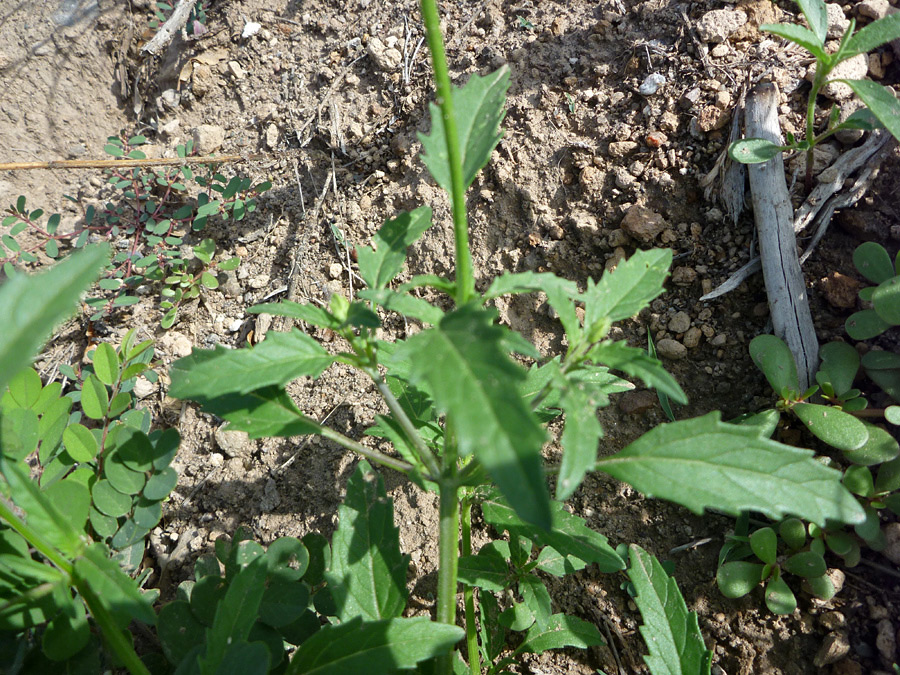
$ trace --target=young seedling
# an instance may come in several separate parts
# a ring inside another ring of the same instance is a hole
[[[600,639],[595,626],[553,613],[530,572],[545,563],[565,572],[594,564],[606,571],[625,570],[626,562],[607,541],[564,510],[561,501],[573,495],[588,472],[598,470],[700,513],[709,506],[734,514],[753,509],[778,519],[789,512],[824,525],[827,520],[857,523],[864,517],[861,506],[839,482],[840,473],[813,460],[811,452],[771,442],[754,428],[724,423],[717,414],[661,425],[613,456],[596,457],[602,431],[596,412],[627,386],[611,369],[639,379],[679,403],[686,403],[684,392],[654,357],[607,336],[612,324],[635,315],[661,293],[672,259],[671,251],[640,251],[582,291],[575,283],[548,273],[506,273],[477,293],[468,236],[465,193],[499,141],[510,74],[507,67],[483,77],[474,74],[463,88],[451,87],[435,0],[422,0],[422,10],[435,74],[437,104],[431,105],[431,133],[421,136],[426,167],[451,199],[456,268],[453,280],[425,274],[397,286],[408,248],[431,226],[431,210],[424,206],[387,221],[369,246],[357,247],[358,270],[367,287],[354,300],[333,294],[327,308],[288,302],[255,306],[250,311],[286,316],[332,330],[343,339],[344,349],[333,355],[303,332],[272,333],[252,349],[197,351],[172,365],[170,395],[197,401],[206,410],[255,437],[318,434],[380,465],[402,472],[419,485],[439,493],[437,623],[456,625],[458,583],[462,573],[467,666],[448,650],[436,658],[435,673],[447,675],[459,666],[471,673],[495,672],[509,655],[498,644],[500,627],[523,628],[530,650],[590,644]],[[391,414],[379,416],[369,434],[390,441],[396,454],[362,444],[309,418],[296,407],[284,387],[299,376],[319,377],[334,361],[354,366],[370,378]],[[632,548],[630,572],[645,619],[651,668],[662,673],[662,663],[679,663],[683,672],[708,672],[709,658],[694,616],[687,612],[674,584],[642,551]],[[547,356],[499,322],[490,301],[502,295],[543,292],[557,313],[569,345],[564,355]],[[471,510],[476,504],[495,529],[509,532],[509,544],[494,543],[472,555]],[[390,344],[375,337],[385,312],[397,312],[423,327],[412,336]],[[542,459],[546,421],[564,415],[561,463],[545,469]],[[342,623],[358,618],[361,630],[385,617],[346,600]],[[380,564],[383,592],[403,582],[402,560]],[[355,578],[354,561],[331,550],[332,580]],[[410,293],[424,286],[449,297],[454,305],[447,311]],[[514,588],[523,599],[492,600],[490,588]],[[478,586],[483,624],[479,635],[473,586]],[[547,471],[555,475],[555,500],[547,490]],[[532,361],[527,370],[511,353]]]
[[[816,68],[808,98],[804,139],[798,140],[788,133],[786,145],[778,145],[762,138],[741,139],[731,144],[728,151],[734,161],[747,164],[766,162],[780,152],[791,151],[805,152],[807,160],[806,187],[811,190],[814,147],[841,129],[856,129],[869,130],[883,125],[895,138],[900,139],[900,103],[892,92],[880,84],[868,80],[830,79],[837,64],[863,54],[900,37],[900,14],[893,14],[878,20],[855,32],[855,21],[851,20],[835,51],[828,53],[826,46],[828,22],[825,0],[796,0],[809,27],[792,24],[763,24],[760,29],[784,38],[806,49],[816,59]],[[842,82],[849,86],[866,107],[855,112],[839,123],[840,111],[836,106],[832,107],[826,126],[817,135],[815,125],[817,95],[829,81]]]

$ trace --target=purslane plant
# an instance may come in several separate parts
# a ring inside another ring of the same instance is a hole
[[[788,134],[786,145],[781,146],[761,138],[740,139],[731,144],[728,151],[733,160],[743,163],[758,163],[767,161],[779,153],[786,151],[806,152],[807,162],[806,185],[809,190],[811,186],[814,147],[841,129],[856,129],[869,130],[883,125],[895,138],[900,139],[900,102],[892,92],[881,84],[868,80],[828,79],[838,64],[859,55],[864,55],[876,48],[900,37],[900,14],[893,14],[875,21],[854,33],[855,23],[852,19],[836,50],[830,53],[826,50],[828,26],[827,11],[824,0],[796,0],[809,27],[792,24],[763,24],[760,29],[786,39],[806,49],[816,59],[816,68],[808,98],[805,126],[805,139],[799,140]],[[817,134],[815,126],[816,99],[822,88],[832,81],[841,82],[849,86],[866,107],[855,112],[840,123],[840,111],[836,105],[832,107],[825,129]]]
[[[817,523],[861,521],[864,511],[839,481],[840,473],[813,460],[811,452],[769,441],[757,428],[723,423],[717,414],[660,426],[616,454],[596,458],[602,431],[595,412],[627,384],[610,373],[610,368],[638,378],[680,404],[687,401],[683,391],[655,358],[606,336],[613,322],[632,317],[662,292],[672,257],[671,251],[639,251],[581,292],[575,283],[548,273],[507,273],[494,280],[483,294],[476,291],[468,235],[465,193],[499,141],[509,72],[505,67],[484,77],[473,75],[463,88],[451,87],[434,0],[423,0],[422,7],[435,76],[437,103],[431,106],[432,131],[422,139],[426,167],[451,199],[456,267],[454,280],[424,274],[393,288],[408,249],[431,225],[431,211],[425,206],[387,221],[369,246],[357,247],[359,271],[367,286],[354,300],[333,294],[327,308],[288,302],[255,306],[250,311],[286,316],[334,331],[344,339],[345,350],[333,355],[300,330],[271,334],[253,349],[197,351],[172,365],[170,395],[191,400],[254,437],[318,434],[381,465],[399,471],[439,496],[437,623],[456,624],[460,553],[463,557],[466,646],[469,673],[494,668],[490,636],[483,635],[479,646],[472,586],[488,582],[469,564],[482,556],[471,551],[470,509],[478,503],[486,513],[497,504],[497,526],[508,531],[522,546],[521,561],[526,554],[525,540],[574,566],[596,563],[606,571],[624,570],[626,563],[604,538],[568,521],[560,502],[573,494],[588,471],[601,470],[651,495],[667,498],[700,513],[709,506],[732,514],[751,509],[775,518],[792,513]],[[369,376],[391,414],[380,416],[370,434],[389,439],[397,455],[368,447],[303,415],[284,388],[297,377],[317,377],[335,361],[351,365]],[[684,617],[678,635],[691,634],[690,640],[664,640],[659,633],[676,595],[668,593],[674,583],[638,552],[641,569],[631,568],[650,634],[648,663],[706,663],[697,672],[708,672],[709,660],[694,618],[678,609],[670,614]],[[499,323],[489,301],[502,295],[544,292],[559,317],[569,345],[564,356],[544,357],[520,335]],[[550,499],[541,452],[547,436],[542,423],[564,413],[561,462],[555,468],[555,500]],[[382,313],[393,310],[422,325],[421,332],[390,344],[375,337]],[[425,286],[449,296],[455,304],[448,312],[410,293]],[[438,658],[436,673],[451,673],[455,659],[448,651]],[[557,631],[555,646],[577,643],[578,635]],[[528,370],[512,354],[534,361]],[[372,619],[360,609],[363,628]],[[546,623],[549,615],[529,609]],[[332,569],[348,561],[332,559]]]

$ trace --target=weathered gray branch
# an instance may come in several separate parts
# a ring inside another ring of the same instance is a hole
[[[755,221],[758,230],[760,252],[771,317],[775,334],[786,342],[796,360],[801,389],[805,389],[813,382],[818,363],[818,342],[809,307],[806,287],[799,264],[798,251],[793,225],[793,210],[785,179],[783,159],[780,152],[768,162],[748,166],[748,170]],[[763,138],[779,145],[783,144],[778,119],[778,89],[772,82],[755,86],[748,96],[745,117],[745,136],[749,138]]]
[[[198,0],[181,0],[169,18],[160,28],[154,37],[148,42],[144,46],[141,51],[155,55],[170,42],[176,33],[184,27],[193,8]]]

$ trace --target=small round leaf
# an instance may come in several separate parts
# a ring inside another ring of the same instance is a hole
[[[309,565],[310,557],[306,548],[300,540],[292,537],[282,537],[271,543],[267,549],[266,554],[269,576],[295,581],[303,577]]]
[[[762,372],[775,392],[780,394],[785,388],[795,391],[799,389],[799,385],[796,366],[793,356],[784,341],[772,335],[759,335],[750,342],[750,354],[753,361]]]
[[[881,283],[874,291],[872,297],[874,308],[880,318],[892,325],[896,325],[900,324],[900,277],[893,277]]]
[[[878,494],[893,492],[900,489],[900,457],[897,457],[892,460],[881,465],[878,470],[875,485],[875,492]]]
[[[131,496],[122,493],[115,489],[108,480],[99,480],[94,485],[91,493],[94,505],[96,509],[110,517],[116,518],[128,514],[131,510],[133,501]]]
[[[788,518],[781,523],[779,527],[779,533],[782,538],[790,549],[797,549],[803,546],[806,542],[806,530],[802,521],[797,518]]]
[[[203,643],[205,639],[205,626],[197,620],[188,602],[180,601],[174,601],[167,604],[160,609],[157,622],[157,632],[164,653],[171,663],[178,664],[194,647]]]
[[[812,433],[821,440],[838,449],[845,451],[852,451],[861,448],[869,438],[869,432],[865,424],[857,418],[837,408],[817,404],[799,403],[793,406],[792,410],[808,429]]]
[[[827,568],[824,558],[820,555],[811,551],[803,551],[795,554],[787,559],[784,563],[784,569],[792,574],[806,578],[820,576],[826,572]]]
[[[769,527],[765,527],[756,531],[750,535],[750,546],[756,556],[766,564],[775,565],[777,554],[777,536],[774,530]]]
[[[142,493],[145,498],[151,501],[162,501],[167,497],[175,487],[177,483],[177,473],[172,467],[167,467],[161,471],[154,473],[147,482]]]
[[[833,583],[829,577],[823,574],[822,576],[806,579],[805,582],[808,586],[811,593],[816,597],[822,600],[827,601],[834,597],[836,590]]]
[[[146,482],[146,478],[144,473],[131,470],[118,457],[119,453],[115,452],[107,457],[104,466],[104,472],[105,476],[116,490],[124,494],[135,495],[139,493]]]
[[[94,459],[99,448],[93,433],[81,424],[71,424],[64,430],[62,438],[65,445],[66,451],[75,462],[88,462]]]
[[[821,347],[819,355],[822,362],[820,368],[826,375],[834,390],[840,397],[851,389],[860,364],[860,358],[858,352],[850,344],[835,341]]]
[[[874,481],[870,469],[864,466],[855,465],[850,467],[845,471],[842,482],[847,489],[854,494],[866,498],[875,495]]]
[[[895,275],[895,269],[889,254],[883,246],[874,242],[865,242],[855,249],[853,256],[853,262],[859,272],[868,280],[876,284],[880,284]]]
[[[728,153],[732,160],[744,164],[752,164],[766,162],[784,151],[784,147],[775,144],[770,141],[759,138],[740,139],[731,144],[728,149]]]
[[[870,466],[887,462],[897,457],[900,452],[900,445],[892,435],[883,429],[874,425],[864,423],[868,431],[869,437],[865,444],[859,449],[851,451],[844,451],[845,457],[855,464]]]
[[[891,324],[882,319],[874,309],[866,309],[853,314],[845,321],[845,329],[849,336],[855,340],[867,340],[877,336],[891,328]]]
[[[99,420],[104,418],[108,412],[109,404],[109,396],[106,387],[96,375],[91,374],[84,381],[81,394],[81,402],[82,408],[86,416],[92,419]]]
[[[770,611],[774,613],[783,615],[790,614],[795,610],[797,605],[795,596],[784,580],[779,577],[768,582],[765,594],[765,602]]]
[[[761,582],[764,565],[742,561],[724,563],[718,570],[716,580],[721,592],[728,598],[738,598],[747,595]]]
[[[119,366],[118,357],[113,347],[107,343],[101,343],[96,347],[92,358],[94,367],[94,371],[97,376],[104,384],[112,386],[116,383],[119,373]]]

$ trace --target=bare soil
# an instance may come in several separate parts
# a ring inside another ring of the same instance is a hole
[[[274,182],[255,213],[239,224],[207,230],[223,256],[240,255],[244,262],[228,284],[185,307],[172,331],[163,331],[153,296],[91,328],[104,340],[116,342],[131,327],[156,340],[161,384],[140,403],[153,413],[155,426],[176,426],[184,439],[176,463],[180,478],[144,562],[158,567],[157,554],[175,552],[165,584],[187,578],[194,558],[241,525],[250,526],[261,541],[318,530],[330,534],[345,482],[357,459],[320,439],[268,439],[228,445],[220,421],[166,395],[165,367],[192,347],[238,346],[284,324],[264,325],[245,309],[265,298],[323,302],[333,292],[350,293],[350,271],[335,242],[334,227],[351,244],[366,243],[387,217],[427,202],[439,223],[411,250],[408,273],[452,274],[448,202],[419,162],[417,132],[427,131],[431,72],[415,0],[214,0],[207,4],[208,32],[194,40],[179,36],[158,58],[142,57],[138,49],[152,36],[150,0],[9,0],[0,7],[0,134],[4,162],[99,157],[107,136],[145,133],[157,155],[169,156],[203,124],[225,131],[219,153],[263,156],[229,169]],[[757,31],[760,23],[790,19],[793,5],[759,0],[732,3],[616,0],[442,2],[451,74],[456,83],[508,63],[512,71],[505,138],[469,193],[473,250],[479,285],[506,270],[548,270],[582,283],[638,248],[670,247],[676,256],[668,293],[616,330],[634,346],[674,339],[663,359],[691,398],[677,418],[720,410],[727,419],[772,401],[747,352],[748,341],[768,329],[766,298],[760,275],[712,302],[698,301],[750,258],[753,222],[746,212],[736,225],[700,183],[725,148],[733,108],[745,84],[767,77],[780,84],[784,128],[799,129],[807,60]],[[572,510],[615,543],[634,542],[676,563],[675,576],[714,653],[715,673],[742,674],[877,673],[895,661],[900,598],[897,569],[876,552],[864,552],[867,563],[849,570],[841,594],[826,604],[803,594],[794,614],[778,618],[765,611],[760,591],[740,601],[725,600],[715,587],[716,556],[732,524],[725,516],[698,516],[642,495],[604,476],[590,476],[570,502]],[[617,578],[588,569],[562,581],[547,579],[557,608],[597,623],[608,638],[608,647],[524,657],[520,673],[643,673],[639,615]],[[829,291],[834,273],[856,277],[849,253],[864,239],[876,239],[896,251],[899,231],[896,152],[863,203],[839,216],[804,270],[820,342],[843,337],[843,320],[855,308]],[[434,597],[436,503],[401,477],[386,471],[404,549],[412,554],[411,612],[429,612]],[[317,381],[298,381],[289,389],[304,411],[357,438],[382,408],[369,382],[337,365]],[[95,196],[104,176],[95,170],[0,173],[0,202],[25,194],[31,204],[62,213],[65,228],[82,216],[64,194]],[[654,394],[638,391],[621,396],[602,416],[606,434],[601,452],[613,452],[665,419]],[[502,319],[531,339],[546,356],[561,351],[561,331],[544,304],[530,296],[499,304]],[[51,342],[40,367],[80,360],[87,345],[87,317],[78,317]],[[750,20],[717,45],[698,32],[703,16],[714,9],[742,10]],[[900,73],[885,49],[869,72],[890,85]],[[815,667],[816,654],[835,638],[847,648],[830,666]],[[654,93],[641,94],[639,87],[654,73],[665,78]],[[639,228],[623,231],[623,218],[635,204],[650,211],[631,211]],[[248,20],[263,26],[252,38],[240,37]],[[395,53],[369,54],[375,37]],[[858,2],[841,5],[848,17],[858,17]],[[403,338],[405,326],[391,324],[385,331]]]

